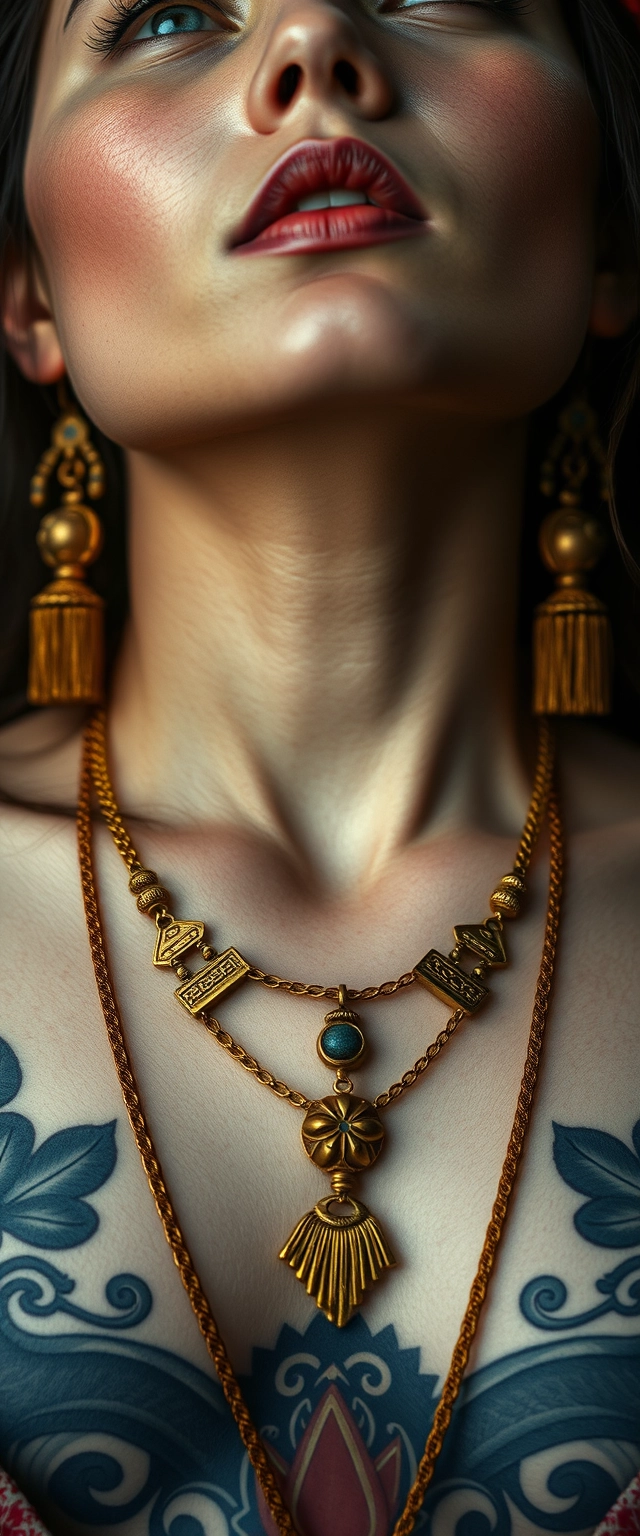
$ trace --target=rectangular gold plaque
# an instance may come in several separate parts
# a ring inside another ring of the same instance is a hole
[[[446,956],[432,948],[414,967],[415,977],[443,1002],[450,1003],[470,1014],[477,1010],[489,995],[489,989],[476,978],[463,971]]]
[[[216,999],[225,994],[242,981],[249,969],[249,965],[234,947],[230,947],[216,956],[214,960],[199,971],[175,991],[175,995],[184,1007],[194,1016],[200,1013]]]

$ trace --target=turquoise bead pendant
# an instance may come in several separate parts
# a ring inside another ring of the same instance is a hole
[[[337,1070],[351,1068],[357,1065],[362,1059],[366,1050],[366,1041],[359,1022],[359,1016],[347,1006],[347,988],[342,984],[339,988],[339,1007],[326,1015],[323,1028],[318,1036],[317,1045],[318,1054],[326,1065]]]

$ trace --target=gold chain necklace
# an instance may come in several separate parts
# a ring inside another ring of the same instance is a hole
[[[487,966],[507,963],[502,936],[502,915],[517,915],[526,872],[546,809],[550,827],[550,875],[545,934],[526,1060],[513,1126],[487,1233],[462,1326],[418,1472],[393,1536],[409,1536],[432,1476],[468,1360],[524,1142],[538,1070],[556,949],[562,876],[562,830],[557,802],[551,787],[553,743],[548,723],[542,722],[532,798],[512,872],[503,878],[491,897],[492,917],[479,925],[456,925],[454,947],[448,958],[433,950],[409,974],[445,1000],[457,987],[459,1005],[441,1033],[417,1063],[371,1105],[353,1096],[351,1083],[339,1064],[333,1096],[313,1103],[269,1074],[203,1011],[208,1005],[203,999],[215,981],[217,997],[255,969],[254,979],[317,996],[338,996],[340,1009],[325,1019],[325,1029],[357,1028],[346,1002],[360,993],[288,983],[249,966],[234,948],[218,956],[204,941],[204,923],[175,919],[166,906],[167,895],[154,873],[143,868],[120,816],[107,769],[104,712],[96,714],[85,732],[77,822],[82,890],[97,987],[127,1111],[164,1230],[228,1402],[277,1527],[284,1536],[296,1533],[264,1448],[251,1418],[176,1218],[144,1114],[128,1055],[110,978],[96,894],[92,852],[91,783],[93,777],[103,814],[130,873],[130,886],[141,910],[155,916],[157,928],[154,964],[171,965],[182,982],[176,996],[238,1062],[281,1097],[305,1111],[303,1146],[315,1164],[332,1175],[333,1194],[300,1221],[281,1253],[326,1313],[344,1323],[378,1275],[395,1262],[375,1219],[350,1195],[354,1173],[371,1164],[380,1152],[383,1134],[378,1110],[393,1102],[426,1070],[466,1013],[476,1011],[488,989],[471,1008],[472,992],[460,998],[465,979],[479,986]],[[214,964],[184,978],[181,955],[195,946]],[[472,977],[457,964],[465,948],[481,957]],[[386,983],[383,989],[362,989],[368,995],[389,995],[400,983]],[[350,1204],[351,1214],[335,1216],[334,1205]],[[197,994],[185,1003],[184,991],[195,984]],[[208,972],[204,987],[197,981]]]

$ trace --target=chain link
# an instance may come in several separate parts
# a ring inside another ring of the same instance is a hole
[[[339,994],[339,986],[326,986],[287,980],[273,974],[267,973],[255,966],[250,966],[247,975],[249,979],[259,982],[267,988],[282,990],[293,996],[306,996],[317,999],[338,1000]],[[394,981],[387,981],[376,986],[368,986],[360,989],[348,988],[348,1001],[363,1001],[390,996],[415,983],[416,978],[413,972],[407,972]]]
[[[411,1088],[427,1069],[433,1060],[435,1060],[449,1040],[465,1016],[463,1009],[457,1009],[442,1030],[420,1058],[415,1062],[414,1066],[405,1072],[400,1080],[392,1084],[388,1090],[379,1094],[374,1101],[375,1108],[382,1109],[397,1101],[407,1090]]]
[[[228,1032],[224,1031],[217,1020],[203,1013],[198,1016],[200,1020],[219,1045],[241,1066],[250,1073],[263,1085],[267,1087],[277,1096],[289,1102],[293,1107],[307,1111],[311,1106],[312,1101],[299,1091],[291,1088],[283,1081],[276,1078],[240,1045]]]
[[[86,742],[90,758],[91,774],[103,817],[111,833],[114,843],[130,874],[142,865],[119,811],[108,769],[106,746],[106,714],[104,710],[97,710],[87,728]]]
[[[513,872],[523,878],[527,872],[546,812],[553,775],[555,748],[555,738],[548,719],[542,716],[539,722],[538,747],[534,778],[530,802],[515,858],[513,868]]]

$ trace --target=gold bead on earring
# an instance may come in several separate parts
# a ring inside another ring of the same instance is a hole
[[[543,520],[539,536],[539,548],[545,566],[556,575],[556,590],[537,608],[534,623],[534,687],[533,708],[535,714],[570,715],[606,715],[610,709],[611,636],[606,606],[587,589],[585,575],[598,563],[606,544],[605,533],[597,517],[580,506],[583,483],[596,470],[602,502],[609,503],[610,489],[606,456],[598,434],[595,415],[584,399],[577,399],[561,413],[558,433],[546,461],[542,464],[541,491],[549,497],[555,493],[558,467],[565,481],[559,496],[560,506]]]
[[[31,480],[30,501],[36,507],[45,505],[49,480],[57,465],[57,479],[63,488],[62,505],[43,516],[36,539],[44,562],[54,569],[54,579],[32,600],[30,616],[30,651],[28,697],[32,704],[101,703],[103,696],[104,651],[103,624],[104,601],[85,582],[86,567],[96,559],[102,546],[102,527],[96,514],[82,503],[85,477],[88,497],[95,500],[104,494],[104,468],[100,457],[90,440],[88,423],[75,407],[65,406],[53,429],[51,445],[43,455]]]

